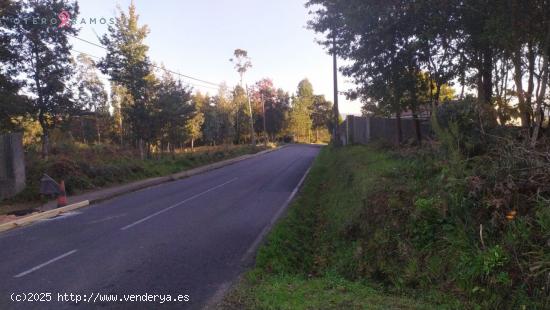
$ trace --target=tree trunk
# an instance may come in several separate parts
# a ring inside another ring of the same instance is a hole
[[[48,159],[49,151],[49,133],[47,129],[43,129],[42,142],[42,159],[46,160]]]
[[[261,95],[263,115],[263,122],[264,140],[264,146],[267,147],[268,139],[266,125],[266,117],[265,102],[263,96],[263,92]]]
[[[465,75],[464,71],[462,71],[460,79],[461,87],[460,100],[462,100],[464,99],[465,91]]]
[[[139,138],[138,144],[140,155],[140,159],[143,160],[145,159],[144,146],[144,142],[142,138]]]
[[[191,148],[193,152],[194,150],[194,138],[192,138],[191,141]]]
[[[530,128],[530,121],[531,117],[530,108],[527,104],[525,98],[523,87],[523,80],[522,82],[523,75],[521,53],[521,47],[518,47],[513,56],[512,60],[514,68],[514,82],[515,82],[518,101],[518,106],[520,114],[521,119],[522,127],[526,128]]]
[[[82,139],[82,143],[86,144],[85,132],[83,118],[82,116],[79,116],[80,123],[80,127]]]
[[[534,127],[531,139],[531,146],[535,148],[538,138],[540,129],[542,125],[543,115],[543,110],[542,105],[545,99],[546,91],[547,86],[548,82],[549,59],[548,50],[550,46],[550,23],[548,23],[548,27],[542,51],[543,55],[543,61],[542,70],[541,77],[542,75],[541,89],[537,95],[537,99],[536,116]]]
[[[42,159],[47,160],[49,153],[49,133],[46,122],[45,117],[45,116],[42,110],[40,110],[38,115],[39,121],[42,131],[42,148],[41,153]]]
[[[420,124],[417,113],[418,101],[418,97],[416,85],[412,87],[411,92],[411,109],[414,123],[416,138],[418,145],[422,144],[421,143],[421,139]],[[437,103],[439,100],[438,96],[439,98],[440,87],[438,87],[437,94],[436,93],[437,99]],[[416,76],[418,72],[414,71],[413,70],[413,75]],[[438,83],[437,82],[438,86],[440,85],[439,81]]]
[[[146,152],[147,159],[152,159],[153,157],[153,149],[154,145],[150,142],[147,141],[146,144],[146,148],[147,154]]]
[[[98,144],[101,144],[101,136],[99,123],[99,119],[96,114],[95,118],[96,124],[97,141]]]
[[[397,136],[397,140],[398,144],[401,144],[403,139],[402,132],[401,116],[401,112],[397,112],[396,115]]]
[[[443,86],[439,83],[437,83],[435,97],[435,106],[437,107],[439,105],[440,101],[441,87]]]
[[[482,53],[480,63],[481,66],[479,74],[479,83],[478,87],[481,87],[479,99],[485,104],[489,106],[492,104],[493,80],[492,82],[493,68],[493,52],[491,48],[486,48]]]
[[[123,143],[123,133],[124,135],[123,122],[121,114],[119,117],[118,123],[119,121],[120,133],[120,144],[122,147]],[[121,111],[120,113],[122,113]]]
[[[254,122],[251,104],[250,98],[248,92],[248,86],[246,91],[247,97],[248,107],[250,115],[250,120],[251,138],[251,143],[254,147],[256,144],[256,140],[254,126]]]
[[[420,145],[422,140],[420,124],[420,121],[416,112],[414,110],[413,113],[413,117],[415,130],[416,138],[417,143]]]
[[[236,144],[240,144],[240,133],[241,135],[240,128],[240,108],[238,108],[236,115]]]
[[[318,142],[319,140],[319,130],[317,127],[315,130],[315,141]]]

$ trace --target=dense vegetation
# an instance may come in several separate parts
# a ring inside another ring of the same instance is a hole
[[[534,157],[520,159],[510,154],[500,154],[507,164],[486,165],[484,156],[477,157],[471,162],[449,162],[446,155],[439,151],[440,145],[436,144],[429,148],[388,149],[378,146],[352,146],[340,149],[324,148],[315,163],[299,197],[291,206],[286,217],[274,228],[265,245],[259,251],[255,268],[247,274],[235,291],[226,298],[226,308],[298,309],[364,309],[389,307],[414,309],[437,308],[544,309],[550,307],[550,296],[547,283],[550,265],[548,248],[550,217],[547,196],[539,196],[538,203],[513,213],[488,205],[485,200],[492,196],[494,203],[502,203],[491,189],[507,192],[501,199],[512,199],[513,179],[509,179],[503,184],[487,175],[524,164],[524,168],[541,168]],[[482,180],[491,180],[492,184],[481,184]]]

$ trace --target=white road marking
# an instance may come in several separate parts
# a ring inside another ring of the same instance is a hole
[[[14,278],[17,278],[22,277],[35,271],[42,268],[43,267],[59,260],[70,255],[71,255],[78,251],[75,249],[61,255],[54,258],[41,264],[34,267],[30,269],[20,273],[14,276]]]
[[[237,180],[239,178],[234,178],[222,184],[221,184],[195,195],[188,198],[182,201],[168,207],[152,214],[135,222],[132,223],[121,228],[121,230],[125,230],[146,221],[154,217],[172,209],[181,205],[187,202],[199,197],[203,195],[219,188]]]
[[[261,242],[265,237],[269,231],[286,209],[297,193],[309,172],[311,167],[306,170],[306,171],[300,180],[287,199],[279,209],[277,213],[274,216],[271,221],[262,231],[257,237],[248,249],[241,259],[241,263],[247,261],[254,253],[257,248]]]

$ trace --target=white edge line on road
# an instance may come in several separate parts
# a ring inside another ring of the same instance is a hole
[[[168,207],[152,214],[139,220],[132,223],[121,228],[121,230],[125,230],[146,221],[154,217],[172,209],[181,205],[189,201],[199,197],[203,195],[219,188],[237,180],[239,178],[234,178],[224,183],[218,185],[207,190],[192,196],[186,199]]]
[[[274,216],[271,221],[262,231],[257,237],[248,249],[241,259],[241,263],[247,261],[267,234],[272,227],[283,213],[284,213],[286,209],[297,193],[301,186],[305,180],[311,168],[310,166],[306,171],[300,180],[287,199],[279,209],[277,213]]]
[[[14,278],[17,278],[22,277],[35,271],[43,267],[59,260],[70,255],[71,255],[78,251],[75,249],[61,255],[54,258],[45,262],[30,269],[20,273],[14,276]]]
[[[311,168],[310,166],[304,174],[300,180],[287,199],[282,205],[278,211],[271,220],[269,224],[264,228],[248,249],[241,259],[241,263],[247,261],[267,234],[273,225],[283,213],[292,200],[295,196],[306,178]],[[216,291],[212,297],[208,300],[204,309],[217,309],[216,304],[222,300],[224,296],[227,291],[231,287],[231,283],[223,283]]]

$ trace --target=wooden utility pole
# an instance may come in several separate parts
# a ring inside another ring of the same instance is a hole
[[[264,140],[264,146],[267,147],[268,140],[268,136],[266,128],[266,118],[265,107],[265,103],[263,93],[262,94],[260,89],[261,97],[262,106],[263,114],[263,122]]]
[[[341,145],[339,134],[339,118],[338,95],[337,71],[336,39],[336,36],[333,34],[333,74],[334,96],[333,115],[334,119],[333,132],[333,145],[337,147]]]
[[[254,124],[253,113],[252,111],[250,98],[248,90],[248,85],[245,85],[246,89],[246,94],[248,101],[248,107],[250,115],[250,120],[251,138],[251,144],[254,146],[256,146],[256,140],[254,128]]]

